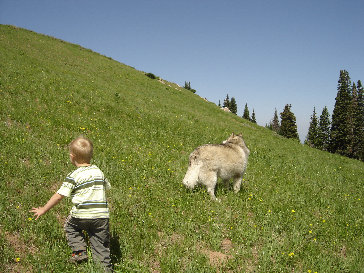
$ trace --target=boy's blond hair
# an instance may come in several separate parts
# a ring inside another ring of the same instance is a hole
[[[93,155],[93,145],[92,141],[85,137],[81,136],[80,136],[75,139],[69,144],[69,152],[75,156],[75,160],[79,163],[90,163],[91,160]]]

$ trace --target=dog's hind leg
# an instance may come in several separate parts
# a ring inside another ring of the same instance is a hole
[[[212,200],[217,201],[218,199],[216,197],[214,191],[215,193],[215,187],[212,187],[208,186],[207,188],[207,192],[209,193]]]
[[[242,181],[242,177],[238,176],[240,177],[235,177],[234,180],[234,186],[233,184],[234,192],[236,193],[240,191]]]

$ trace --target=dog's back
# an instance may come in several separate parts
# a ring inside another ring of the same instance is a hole
[[[217,175],[223,179],[229,179],[232,177],[243,173],[246,166],[247,160],[247,156],[243,148],[236,144],[227,142],[227,143],[215,145],[213,144],[209,144],[201,146],[191,153],[190,158],[190,166],[195,165],[200,165],[200,172],[212,171],[217,173]]]

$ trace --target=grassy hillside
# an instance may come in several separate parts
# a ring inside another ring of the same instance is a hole
[[[83,133],[94,141],[95,155],[94,161],[105,173],[114,188],[108,193],[111,206],[112,258],[117,272],[364,272],[364,233],[363,190],[364,163],[309,148],[291,140],[283,139],[271,131],[248,122],[232,114],[221,111],[217,106],[174,84],[150,79],[145,73],[78,46],[22,29],[1,25],[0,30],[0,216],[0,272],[99,272],[91,262],[77,267],[68,263],[70,252],[62,228],[72,204],[67,199],[36,221],[29,212],[31,207],[43,205],[60,186],[65,176],[74,167],[69,163],[67,145],[75,137]],[[241,191],[237,194],[223,186],[218,187],[216,196],[221,199],[220,203],[211,201],[203,186],[190,191],[180,184],[187,169],[189,153],[196,147],[206,143],[219,143],[229,136],[231,132],[242,133],[251,152],[247,171]]]

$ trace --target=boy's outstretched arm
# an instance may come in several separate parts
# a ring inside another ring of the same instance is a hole
[[[52,208],[61,201],[64,197],[64,196],[57,193],[55,193],[49,200],[45,206],[36,208],[33,207],[33,208],[29,211],[34,213],[34,216],[36,216],[36,220],[42,215],[44,214]]]

